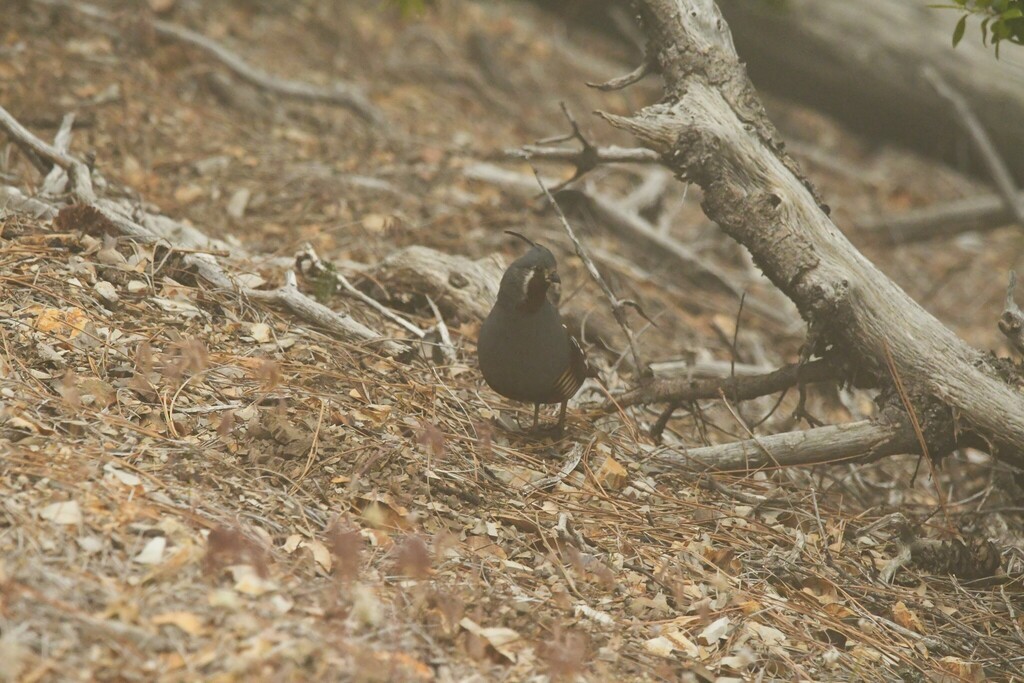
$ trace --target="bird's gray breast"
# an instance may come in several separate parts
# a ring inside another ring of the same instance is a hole
[[[529,312],[496,306],[481,327],[478,344],[478,356],[482,374],[490,387],[505,397],[526,402],[559,402],[552,399],[553,389],[558,379],[570,364],[570,339],[556,308],[547,300],[537,311]]]

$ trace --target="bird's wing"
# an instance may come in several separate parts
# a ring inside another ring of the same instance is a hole
[[[587,377],[597,377],[598,373],[588,362],[585,352],[577,340],[567,331],[570,348],[569,365],[557,379],[553,388],[553,402],[559,402],[567,400],[575,395]]]

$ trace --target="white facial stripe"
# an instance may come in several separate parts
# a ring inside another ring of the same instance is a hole
[[[532,268],[528,270],[526,277],[523,280],[523,287],[522,296],[523,300],[527,299],[529,295],[530,287],[533,278],[537,276],[539,272],[539,268]]]

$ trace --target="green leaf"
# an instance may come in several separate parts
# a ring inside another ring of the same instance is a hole
[[[954,30],[952,40],[952,44],[954,48],[956,47],[963,37],[965,32],[967,16],[965,13],[957,23]]]

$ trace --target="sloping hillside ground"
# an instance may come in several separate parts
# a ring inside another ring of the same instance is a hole
[[[973,582],[906,566],[887,584],[878,574],[898,554],[898,523],[871,524],[898,510],[931,539],[991,538],[1002,553],[1002,570],[1020,575],[1023,553],[1021,504],[1002,488],[1007,475],[977,453],[949,458],[940,473],[944,511],[929,473],[911,458],[736,476],[643,471],[657,409],[605,414],[599,390],[585,390],[561,439],[520,437],[494,423],[500,413],[530,413],[493,395],[475,371],[476,317],[441,306],[456,352],[447,359],[425,346],[410,358],[324,333],[289,311],[207,285],[185,266],[186,250],[111,238],[93,216],[59,220],[7,209],[0,216],[0,679],[26,681],[115,680],[772,680],[1020,680],[1024,662],[1024,603],[1019,582],[1000,576]],[[227,270],[278,287],[305,242],[367,292],[381,293],[359,270],[410,244],[478,258],[497,253],[509,261],[522,247],[501,231],[513,228],[551,246],[561,260],[564,310],[577,323],[586,318],[591,353],[613,393],[634,382],[621,336],[553,216],[540,212],[534,191],[478,179],[482,162],[531,179],[528,164],[500,160],[500,150],[564,132],[563,99],[596,141],[629,145],[587,114],[599,108],[623,114],[658,97],[654,82],[609,95],[584,86],[628,71],[618,47],[598,34],[567,27],[528,4],[445,1],[421,19],[404,19],[372,2],[150,1],[162,19],[196,29],[278,76],[321,83],[342,77],[365,88],[388,122],[375,128],[341,107],[284,100],[238,82],[210,55],[156,36],[135,2],[105,2],[111,23],[24,0],[5,11],[0,42],[0,104],[43,139],[51,141],[65,112],[78,112],[70,152],[93,158],[111,197],[127,197],[228,243],[212,250]],[[750,364],[773,366],[796,359],[804,329],[737,249],[702,219],[698,191],[670,181],[662,202],[671,235],[732,275],[748,296],[737,336],[738,299],[705,282],[692,283],[664,256],[581,215],[572,218],[611,282],[658,321],[639,338],[644,358],[733,359]],[[955,172],[850,136],[813,113],[770,101],[778,121],[844,228],[857,217],[980,192],[981,186]],[[1020,258],[1019,232],[1009,230],[866,252],[909,291],[972,342],[1005,353],[995,328],[1008,271]],[[692,445],[743,438],[777,403],[772,397],[735,407],[712,400],[671,420],[665,442]],[[409,334],[355,298],[300,276],[300,288],[391,338]],[[871,413],[870,396],[812,392],[810,412],[835,423]],[[11,144],[0,148],[0,183],[34,191],[42,176]],[[593,191],[619,199],[651,170],[605,168],[591,175]],[[393,304],[423,329],[437,322],[420,291],[389,291]],[[756,433],[798,428],[790,395]],[[579,465],[551,487],[533,486],[579,456]],[[572,168],[547,165],[549,178],[567,178]]]

